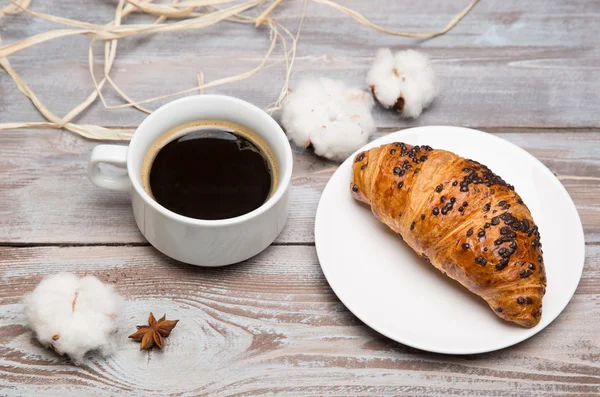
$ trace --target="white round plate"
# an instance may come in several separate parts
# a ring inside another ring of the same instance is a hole
[[[483,300],[421,259],[393,232],[374,217],[369,209],[352,198],[349,189],[354,154],[342,164],[328,183],[321,198],[316,215],[315,234],[317,252],[322,269],[333,290],[350,311],[371,328],[396,341],[419,349],[446,354],[470,354],[488,352],[511,346],[538,333],[558,316],[570,300],[576,289],[582,274],[585,254],[583,229],[575,206],[567,192],[550,170],[523,149],[490,134],[466,128],[442,126],[434,126],[409,129],[390,134],[366,145],[362,150],[396,141],[448,150],[483,163],[512,185],[527,204],[540,231],[547,276],[547,291],[543,301],[542,321],[534,328],[526,329],[498,318]]]

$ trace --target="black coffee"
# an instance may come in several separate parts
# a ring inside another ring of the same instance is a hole
[[[261,206],[268,198],[273,186],[273,171],[269,160],[265,154],[252,140],[236,131],[225,126],[205,127],[199,130],[190,132],[169,142],[158,151],[149,170],[149,187],[152,195],[158,203],[172,211],[187,217],[208,220],[216,220],[236,217],[248,213]]]

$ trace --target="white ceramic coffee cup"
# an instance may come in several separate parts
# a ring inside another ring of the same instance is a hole
[[[116,145],[100,145],[94,148],[88,167],[88,177],[97,186],[113,190],[129,191],[135,220],[144,237],[161,252],[179,261],[195,265],[215,267],[236,263],[254,256],[270,245],[280,233],[286,223],[289,210],[289,195],[293,163],[292,152],[286,136],[278,124],[267,114],[255,106],[236,98],[218,95],[201,95],[182,98],[162,106],[147,117],[136,130],[128,147]],[[154,142],[167,132],[180,125],[199,120],[218,120],[236,123],[251,130],[264,139],[271,148],[279,167],[279,178],[276,189],[269,199],[261,206],[253,211],[235,218],[220,220],[202,220],[186,217],[173,212],[158,204],[144,189],[141,178],[142,166],[146,154]],[[103,163],[125,168],[128,173],[122,174],[104,171],[98,166]]]

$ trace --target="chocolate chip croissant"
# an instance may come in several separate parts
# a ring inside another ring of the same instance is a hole
[[[443,150],[435,150],[428,146],[412,146],[402,143],[391,143],[360,153],[354,159],[352,180],[350,186],[354,198],[368,204],[376,217],[400,235],[412,249],[442,272],[484,299],[499,317],[526,327],[532,327],[539,323],[546,282],[539,232],[526,205],[510,185],[484,165]]]

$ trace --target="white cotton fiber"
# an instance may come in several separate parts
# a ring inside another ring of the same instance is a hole
[[[94,276],[87,276],[81,277],[67,273],[62,273],[46,277],[37,285],[33,292],[24,298],[25,313],[31,328],[36,334],[37,338],[42,345],[51,348],[60,354],[67,354],[73,361],[78,362],[82,360],[86,352],[97,349],[106,354],[110,351],[111,339],[117,327],[117,319],[121,309],[123,300],[114,290],[112,286],[103,283]]]
[[[298,146],[304,148],[312,144],[315,154],[337,161],[343,161],[355,151],[366,144],[370,136],[375,130],[375,124],[371,115],[373,101],[370,95],[357,88],[348,87],[345,83],[327,78],[303,79],[289,94],[283,104],[281,121],[289,138]]]
[[[439,83],[427,56],[417,51],[411,50],[400,51],[394,54],[388,49],[380,49],[377,54],[372,66],[367,75],[366,82],[371,88],[378,101],[386,108],[393,108],[407,117],[417,118],[423,110],[428,107],[439,92]]]

